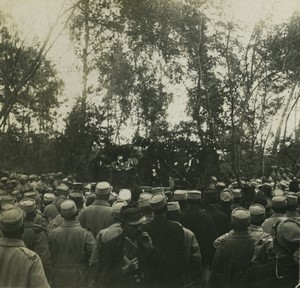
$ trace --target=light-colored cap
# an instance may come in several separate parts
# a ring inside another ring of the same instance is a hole
[[[168,202],[167,205],[167,210],[168,212],[175,211],[180,211],[180,206],[178,201],[173,201],[175,202]]]
[[[4,203],[1,207],[2,210],[7,210],[11,208],[16,207],[15,204],[11,203]]]
[[[282,195],[283,196],[274,196],[272,199],[272,206],[275,208],[279,208],[286,207],[287,205],[287,201],[286,197]]]
[[[114,216],[118,216],[120,214],[121,208],[128,205],[129,204],[125,201],[121,201],[117,200],[119,201],[114,202],[112,206],[112,212]]]
[[[283,196],[284,195],[284,191],[281,189],[276,189],[273,191],[273,195],[276,196]]]
[[[220,200],[224,202],[229,202],[233,201],[234,197],[233,196],[232,190],[228,188],[225,188],[220,194]]]
[[[72,200],[64,200],[60,205],[60,210],[63,217],[71,217],[75,215],[77,211],[77,208],[75,202]]]
[[[0,227],[3,231],[7,232],[11,232],[15,231],[21,227],[23,227],[22,226],[24,222],[24,214],[22,210],[20,208],[16,207],[12,207],[12,208],[5,210],[2,211],[0,215]]]
[[[295,244],[299,246],[300,240],[300,224],[297,220],[293,219],[284,219],[278,224],[277,229],[277,233],[276,238],[279,244],[283,247],[288,247],[291,245],[295,245]]]
[[[174,193],[174,200],[180,201],[182,200],[186,200],[187,198],[187,194],[188,194],[186,190],[175,190]]]
[[[153,187],[152,190],[152,194],[164,193],[164,187]]]
[[[56,196],[52,193],[45,193],[43,197],[43,201],[46,202],[51,202],[55,200]]]
[[[109,183],[104,181],[105,182],[101,182],[97,183],[95,190],[95,194],[101,196],[108,195],[110,193],[111,189],[111,187]]]
[[[259,204],[254,204],[250,206],[249,209],[251,221],[263,221],[265,218],[265,207],[263,205]]]
[[[40,198],[38,197],[40,197],[38,192],[36,191],[30,191],[32,192],[28,192],[24,193],[24,198],[30,198],[36,201]]]
[[[164,193],[159,193],[154,195],[149,199],[149,202],[152,209],[153,210],[158,210],[162,208],[167,205],[167,198]]]
[[[243,228],[248,226],[250,222],[250,213],[247,209],[243,208],[240,207],[233,210],[231,216],[231,222],[238,227]]]
[[[237,188],[235,189],[233,189],[233,197],[236,198],[241,198],[242,197],[241,190],[242,189]]]
[[[63,195],[64,195],[68,196],[69,194],[69,187],[65,184],[63,183],[59,185],[56,189],[56,193],[58,196]]]
[[[149,200],[153,195],[153,194],[146,192],[142,192],[139,197],[139,201],[140,199],[144,199]]]
[[[187,198],[191,200],[197,200],[201,199],[201,191],[195,190],[190,190],[192,191],[188,191],[187,194]]]
[[[35,211],[36,207],[36,201],[33,199],[29,198],[26,198],[22,199],[19,203],[19,207],[24,211],[27,213],[30,213]]]
[[[118,200],[123,201],[130,202],[131,200],[132,195],[130,190],[128,189],[122,189],[119,191]]]

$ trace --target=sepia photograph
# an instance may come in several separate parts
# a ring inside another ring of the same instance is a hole
[[[0,288],[300,288],[300,0],[0,0]]]

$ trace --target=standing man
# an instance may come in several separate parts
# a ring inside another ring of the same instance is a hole
[[[76,204],[71,200],[65,200],[61,205],[61,214],[64,219],[64,223],[59,227],[52,231],[49,236],[49,241],[52,261],[53,271],[51,281],[51,288],[85,287],[89,283],[88,280],[89,262],[95,243],[95,239],[92,234],[92,233],[81,227],[79,221],[76,220],[77,212]]]
[[[111,185],[107,182],[99,182],[96,187],[95,192],[96,196],[96,200],[84,210],[82,210],[79,216],[79,220],[82,226],[93,233],[95,238],[101,229],[102,230],[108,227],[113,224],[114,220],[112,215],[113,211],[108,202],[111,190]]]
[[[184,231],[180,224],[171,221],[166,217],[167,209],[167,198],[163,193],[159,193],[152,196],[149,201],[151,207],[154,213],[154,217],[153,221],[145,225],[145,231],[148,233],[152,240],[154,248],[157,250],[159,257],[155,266],[152,271],[154,280],[153,287],[178,287],[182,286],[186,269],[184,252],[185,250],[185,244]]]
[[[47,288],[51,287],[48,284],[43,268],[41,260],[37,254],[27,248],[21,238],[24,231],[24,212],[20,209],[16,207],[11,208],[3,211],[0,215],[0,228],[4,236],[0,240],[0,257],[1,261],[0,270],[0,287],[26,287]]]
[[[242,277],[249,265],[254,254],[254,246],[256,239],[251,236],[248,231],[248,226],[250,222],[250,212],[243,208],[237,208],[233,210],[231,221],[234,232],[221,242],[216,251],[212,266],[212,270],[210,282],[210,287],[215,288],[223,287],[226,288],[238,288]]]

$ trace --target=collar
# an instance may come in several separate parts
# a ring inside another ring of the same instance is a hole
[[[2,237],[1,239],[0,237],[0,246],[9,247],[26,247],[23,241],[24,240],[19,239],[15,239]]]
[[[107,201],[103,200],[96,199],[91,205],[93,205],[106,206],[110,207],[109,203]]]
[[[79,227],[81,226],[79,221],[76,220],[72,221],[66,221],[64,218],[63,223],[61,226],[62,227]]]
[[[248,230],[244,231],[233,231],[233,233],[231,235],[232,238],[251,238],[253,237],[249,234]]]

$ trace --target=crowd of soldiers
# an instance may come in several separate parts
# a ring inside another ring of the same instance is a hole
[[[104,288],[119,287],[159,287],[223,287],[227,288],[260,287],[299,287],[300,225],[299,204],[300,190],[300,180],[295,178],[274,183],[272,177],[268,179],[251,179],[242,183],[232,182],[228,186],[212,177],[206,187],[201,190],[173,189],[169,187],[157,187],[143,186],[133,189],[121,189],[115,192],[110,184],[106,181],[84,185],[75,181],[71,176],[65,178],[63,173],[51,173],[47,175],[19,175],[12,173],[1,178],[0,187],[0,287],[99,287]]]

